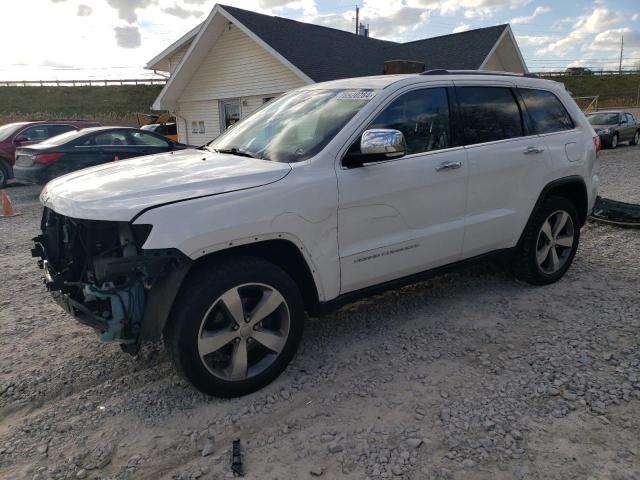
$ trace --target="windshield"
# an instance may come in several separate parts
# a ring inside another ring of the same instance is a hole
[[[597,113],[587,116],[588,121],[592,125],[609,125],[618,124],[619,118],[619,113]]]
[[[356,113],[361,110],[374,95],[373,90],[304,90],[289,94],[267,104],[261,109],[246,119],[236,124],[215,140],[208,144],[206,148],[213,151],[236,154],[280,162],[289,163],[306,160],[321,151]]]
[[[0,126],[0,142],[5,140],[23,126],[26,125],[26,122],[22,122],[18,123],[12,123]]]

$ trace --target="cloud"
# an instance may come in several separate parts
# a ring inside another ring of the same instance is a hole
[[[118,11],[119,17],[129,23],[133,23],[137,21],[137,15],[136,10],[145,8],[154,3],[156,3],[155,0],[107,0],[107,2],[110,6]]]
[[[632,15],[631,20],[634,21],[638,20],[640,18],[640,14],[637,13]]]
[[[549,12],[551,9],[547,7],[539,6],[535,8],[532,14],[528,16],[524,16],[516,17],[510,20],[510,24],[525,24],[529,23],[533,20],[538,16],[545,13]]]
[[[132,26],[126,26],[124,27],[114,27],[114,29],[117,45],[122,48],[131,49],[138,48],[141,44],[141,36],[138,27]]]
[[[624,35],[624,45],[625,49],[629,49],[640,48],[640,32],[633,31],[629,28],[620,28],[616,29],[610,29],[597,34],[592,43],[587,48],[590,50],[610,50],[619,51],[620,47],[621,39]]]
[[[520,46],[539,46],[544,45],[554,40],[554,37],[544,35],[540,36],[519,35],[515,37],[517,41]]]
[[[82,4],[78,4],[77,16],[84,17],[92,15],[93,9],[87,5]]]
[[[480,18],[492,16],[496,11],[506,8],[517,8],[525,6],[533,0],[446,0],[438,2],[434,2],[430,0],[418,0],[418,4],[423,4],[426,8],[438,9],[441,15],[451,15],[458,14],[462,9],[465,18]]]
[[[610,11],[606,8],[597,8],[589,15],[580,16],[574,24],[570,33],[561,39],[551,43],[545,47],[536,51],[536,55],[552,54],[564,57],[580,42],[585,40],[589,36],[607,29],[612,26],[618,24],[624,20],[622,16]]]
[[[186,19],[192,16],[197,18],[202,16],[205,12],[194,10],[188,10],[182,7],[175,3],[172,7],[164,8],[163,7],[162,11],[170,15],[172,15],[182,19]]]
[[[452,33],[458,33],[462,32],[467,31],[471,28],[471,25],[467,24],[461,24],[457,26],[452,30]]]

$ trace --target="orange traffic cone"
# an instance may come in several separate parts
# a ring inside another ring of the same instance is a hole
[[[0,217],[11,217],[19,215],[13,210],[12,206],[11,201],[8,195],[3,190],[2,195],[2,203],[3,211],[1,216],[0,214]]]

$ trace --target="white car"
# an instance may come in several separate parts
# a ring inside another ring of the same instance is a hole
[[[561,83],[509,74],[435,71],[422,74],[357,78],[310,85],[281,96],[230,129],[205,147],[128,160],[75,172],[50,182],[40,196],[46,210],[33,254],[40,257],[48,285],[58,302],[81,322],[98,329],[102,340],[120,342],[125,351],[136,352],[140,342],[163,338],[179,372],[199,390],[216,396],[236,396],[257,390],[277,377],[292,359],[301,339],[305,312],[314,317],[371,292],[395,286],[496,254],[508,257],[518,278],[536,285],[548,284],[560,280],[571,264],[578,246],[580,230],[593,206],[598,189],[597,160],[599,138]]]

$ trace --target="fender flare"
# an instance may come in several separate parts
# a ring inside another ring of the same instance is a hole
[[[542,190],[532,210],[516,245],[516,249],[520,249],[525,234],[542,203],[552,189],[565,185],[574,184],[580,184],[584,190],[584,193],[587,198],[587,188],[584,179],[578,175],[569,176],[556,179],[548,183]],[[585,220],[589,212],[581,212],[584,216]]]

